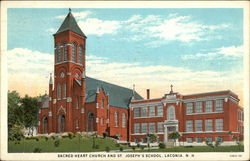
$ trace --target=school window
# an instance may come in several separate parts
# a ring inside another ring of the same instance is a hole
[[[193,142],[193,138],[186,138],[187,143],[192,143]]]
[[[145,107],[142,107],[141,116],[142,117],[147,117],[147,109],[149,108]]]
[[[186,132],[193,132],[193,121],[191,120],[187,120],[186,123]]]
[[[219,136],[218,138],[217,136],[217,141],[222,142],[223,142],[223,137]]]
[[[216,119],[216,123],[215,121],[216,127],[216,131],[223,131],[223,119]]]
[[[122,128],[126,128],[126,114],[124,113],[122,113]]]
[[[157,106],[157,116],[163,116],[163,106]]]
[[[157,125],[157,132],[160,132],[158,133],[163,132],[163,122],[158,122]]]
[[[210,142],[214,141],[212,139],[212,137],[206,137],[206,141]]]
[[[195,120],[195,130],[198,131],[202,131],[202,120]]]
[[[205,112],[212,112],[212,101],[206,101],[205,104]]]
[[[173,106],[169,106],[167,109],[167,120],[175,120],[175,107]]]
[[[139,116],[139,108],[134,108],[134,118],[140,117]]]
[[[134,138],[134,142],[136,143],[140,143],[139,142],[138,138]]]
[[[118,119],[118,113],[116,112],[114,113],[115,123],[115,127],[118,127],[119,124]]]
[[[149,108],[149,116],[152,116],[150,117],[155,116],[155,108],[156,107],[152,106],[150,107]]]
[[[205,120],[205,131],[212,131],[212,120],[210,118],[209,120]]]
[[[216,100],[215,103],[215,111],[218,112],[222,112],[223,110],[223,100]]]
[[[135,123],[134,126],[134,133],[140,133],[140,124],[139,123]]]
[[[197,143],[202,143],[203,141],[202,137],[197,137],[196,140]]]
[[[143,138],[142,141],[143,143],[147,143],[147,138]]]
[[[196,102],[196,106],[195,111],[197,113],[202,113],[202,102]]]
[[[186,106],[186,114],[192,114],[193,112],[193,103],[187,103]]]
[[[155,123],[149,123],[149,132],[151,133],[155,133]]]
[[[141,126],[142,130],[141,128],[141,133],[147,133],[148,132],[147,127],[147,123],[142,123]]]

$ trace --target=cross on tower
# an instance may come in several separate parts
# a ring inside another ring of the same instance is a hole
[[[170,85],[171,89],[170,93],[173,93],[173,85],[171,83],[171,87]]]
[[[71,8],[69,8],[69,12],[71,12]]]

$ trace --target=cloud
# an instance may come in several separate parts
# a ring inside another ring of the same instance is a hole
[[[112,34],[116,33],[119,28],[121,27],[119,22],[117,21],[102,20],[95,18],[88,18],[82,21],[83,20],[80,20],[78,22],[78,24],[84,33],[88,35],[92,34],[99,35],[99,36],[105,34]]]
[[[46,30],[46,32],[53,33],[55,33],[57,30],[54,28],[50,28]]]
[[[216,48],[214,52],[209,52],[205,54],[206,53],[189,54],[183,55],[180,57],[184,60],[186,60],[206,58],[206,60],[221,59],[234,59],[243,57],[244,51],[243,46],[231,46],[227,47],[222,47],[217,49]]]
[[[104,20],[92,17],[93,13],[89,11],[85,11],[83,12],[75,12],[73,13],[77,20],[80,27],[85,34],[88,35],[94,34],[95,35],[101,36],[105,34],[114,34],[118,33],[123,35],[119,40],[136,41],[143,40],[147,41],[148,38],[152,38],[156,41],[147,42],[146,44],[152,47],[156,47],[169,42],[170,41],[178,41],[186,43],[193,41],[201,41],[221,38],[215,33],[230,26],[226,24],[206,25],[200,22],[196,21],[193,17],[189,16],[181,16],[176,13],[172,13],[168,15],[148,15],[143,17],[142,15],[133,15],[126,20]],[[61,18],[65,16],[58,16],[55,18]]]
[[[53,72],[53,67],[54,57],[52,54],[44,53],[27,49],[21,48],[15,48],[11,50],[10,49],[7,53],[8,67],[8,78],[9,90],[17,90],[21,95],[25,95],[26,94],[35,96],[39,94],[44,94],[45,90],[49,91],[48,90],[48,79],[49,73]]]
[[[183,94],[203,92],[222,90],[231,89],[242,97],[242,93],[243,76],[242,71],[234,70],[236,71],[219,71],[207,70],[199,71],[184,67],[165,65],[150,65],[146,66],[139,62],[129,62],[127,63],[115,62],[108,58],[104,57],[99,57],[94,55],[86,56],[87,75],[91,77],[126,87],[131,88],[133,84],[136,84],[136,90],[143,96],[145,96],[145,89],[150,88],[152,97],[162,97],[165,93],[169,92],[170,83],[174,85],[174,91],[177,91]],[[8,56],[8,81],[10,90],[16,90],[22,94],[22,95],[27,94],[35,96],[43,93],[48,90],[49,73],[53,72],[54,55],[21,48],[15,48],[7,52]],[[222,53],[226,52],[229,50],[222,47],[220,51]]]

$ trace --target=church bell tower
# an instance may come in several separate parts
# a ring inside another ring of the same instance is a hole
[[[54,128],[53,126],[53,131],[57,133],[73,131],[82,131],[84,127],[81,125],[84,119],[84,115],[79,111],[83,110],[85,102],[85,90],[86,86],[85,79],[85,54],[86,38],[87,38],[78,25],[70,9],[69,8],[69,12],[62,24],[58,30],[54,35],[54,49],[55,53],[54,60],[54,86],[52,112],[53,110],[53,117],[52,117]]]

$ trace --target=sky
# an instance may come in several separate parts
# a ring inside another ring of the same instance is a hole
[[[151,98],[161,97],[170,91],[170,85],[173,84],[173,90],[182,94],[189,94],[225,90],[230,90],[239,95],[242,103],[243,94],[243,10],[239,8],[183,8],[179,9],[169,8],[139,8],[132,9],[128,8],[111,9],[105,8],[72,8],[72,12],[75,18],[83,32],[87,36],[86,53],[86,72],[88,76],[130,88],[135,84],[135,90],[145,98],[146,94],[146,89],[150,89],[151,93]],[[7,12],[7,21],[8,77],[8,86],[9,90],[16,90],[22,95],[27,94],[33,96],[43,94],[48,91],[49,73],[53,73],[54,55],[54,43],[53,35],[59,28],[68,13],[68,8],[9,8]]]

